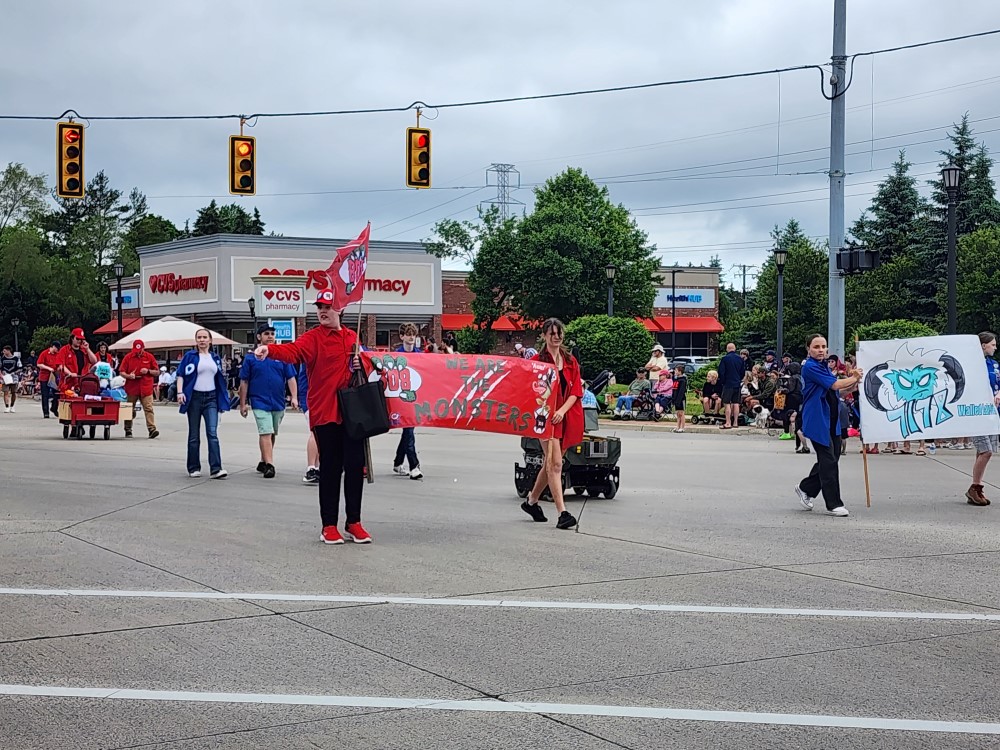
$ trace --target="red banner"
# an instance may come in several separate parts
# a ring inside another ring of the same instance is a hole
[[[549,400],[553,387],[558,381],[555,369],[551,364],[519,358],[461,354],[451,355],[398,352],[385,353],[361,352],[370,381],[381,380],[384,384],[391,424],[395,427],[425,426],[484,431],[547,439],[552,435]]]
[[[343,310],[347,305],[361,301],[365,288],[365,277],[367,269],[370,223],[357,239],[338,249],[333,262],[327,270],[335,295],[335,308]]]

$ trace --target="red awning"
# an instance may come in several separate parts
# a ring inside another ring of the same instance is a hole
[[[144,319],[133,317],[131,318],[123,318],[122,325],[122,331],[123,335],[130,334],[142,328]],[[93,335],[117,335],[118,331],[118,325],[117,318],[113,318],[112,320],[93,331]]]
[[[474,324],[474,315],[468,314],[442,314],[441,319],[441,327],[443,331],[456,331]],[[504,332],[514,332],[522,330],[518,322],[511,316],[502,316],[492,324],[492,330]]]
[[[671,317],[658,317],[654,319],[661,332],[669,332],[673,330],[686,333],[720,333],[725,330],[723,326],[715,317],[707,316],[688,317],[676,317],[676,328],[672,328]]]
[[[661,331],[660,327],[654,319],[646,318],[641,318],[637,317],[635,320],[643,324],[647,331],[657,333]]]
[[[441,314],[441,328],[445,331],[456,331],[472,325],[474,321],[474,315],[468,314]]]

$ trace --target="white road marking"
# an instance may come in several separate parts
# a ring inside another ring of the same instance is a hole
[[[1000,614],[985,613],[896,611],[755,607],[572,601],[548,601],[413,597],[391,596],[288,594],[252,592],[230,593],[207,591],[132,591],[128,590],[0,588],[0,596],[125,598],[227,600],[408,605],[450,607],[477,607],[609,611],[643,611],[687,614],[691,613],[820,617],[972,621],[1000,621]]]
[[[493,699],[471,700],[444,700],[429,698],[417,698],[249,693],[231,693],[19,685],[0,685],[0,695],[19,696],[180,702],[245,703],[281,705],[297,705],[483,712],[524,713],[576,716],[599,716],[684,721],[868,729],[896,731],[976,734],[989,735],[1000,734],[1000,723],[960,722],[869,717],[702,710],[656,707],[528,702],[506,702]]]

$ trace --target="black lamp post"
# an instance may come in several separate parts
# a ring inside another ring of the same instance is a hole
[[[670,354],[671,366],[676,355],[675,349],[676,329],[676,273],[684,273],[684,269],[672,268],[669,271],[671,275],[671,356]]]
[[[122,308],[122,291],[121,287],[124,270],[124,265],[118,262],[113,265],[113,270],[116,280],[117,292],[116,296],[117,310],[117,317],[118,339],[122,339],[123,331]]]
[[[617,270],[617,267],[613,264],[609,263],[605,269],[608,282],[607,314],[610,318],[614,315],[613,295],[613,285]]]
[[[784,351],[783,342],[783,273],[787,258],[787,250],[777,247],[773,250],[773,254],[778,276],[777,283],[777,324],[776,345],[778,357],[782,356]]]
[[[254,297],[249,297],[247,301],[250,313],[252,317],[253,323],[253,329],[251,333],[251,341],[254,341],[253,336],[256,332],[257,324],[256,310],[255,309],[256,305]]]
[[[947,218],[947,240],[948,244],[947,271],[947,324],[946,333],[953,335],[957,330],[957,252],[956,248],[957,236],[957,220],[956,213],[961,174],[960,168],[952,163],[942,169],[942,179],[948,197]]]
[[[20,323],[20,319],[16,318],[11,320],[11,322],[13,329],[15,341],[15,353],[20,353],[19,348],[18,335],[18,331]]]

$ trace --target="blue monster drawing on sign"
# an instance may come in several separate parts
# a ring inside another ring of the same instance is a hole
[[[893,361],[880,364],[869,370],[864,379],[864,395],[869,404],[886,414],[888,419],[898,423],[902,440],[914,435],[947,421],[955,415],[947,407],[960,399],[965,389],[965,375],[960,363],[955,358],[943,351],[910,350],[905,342],[897,352]]]

